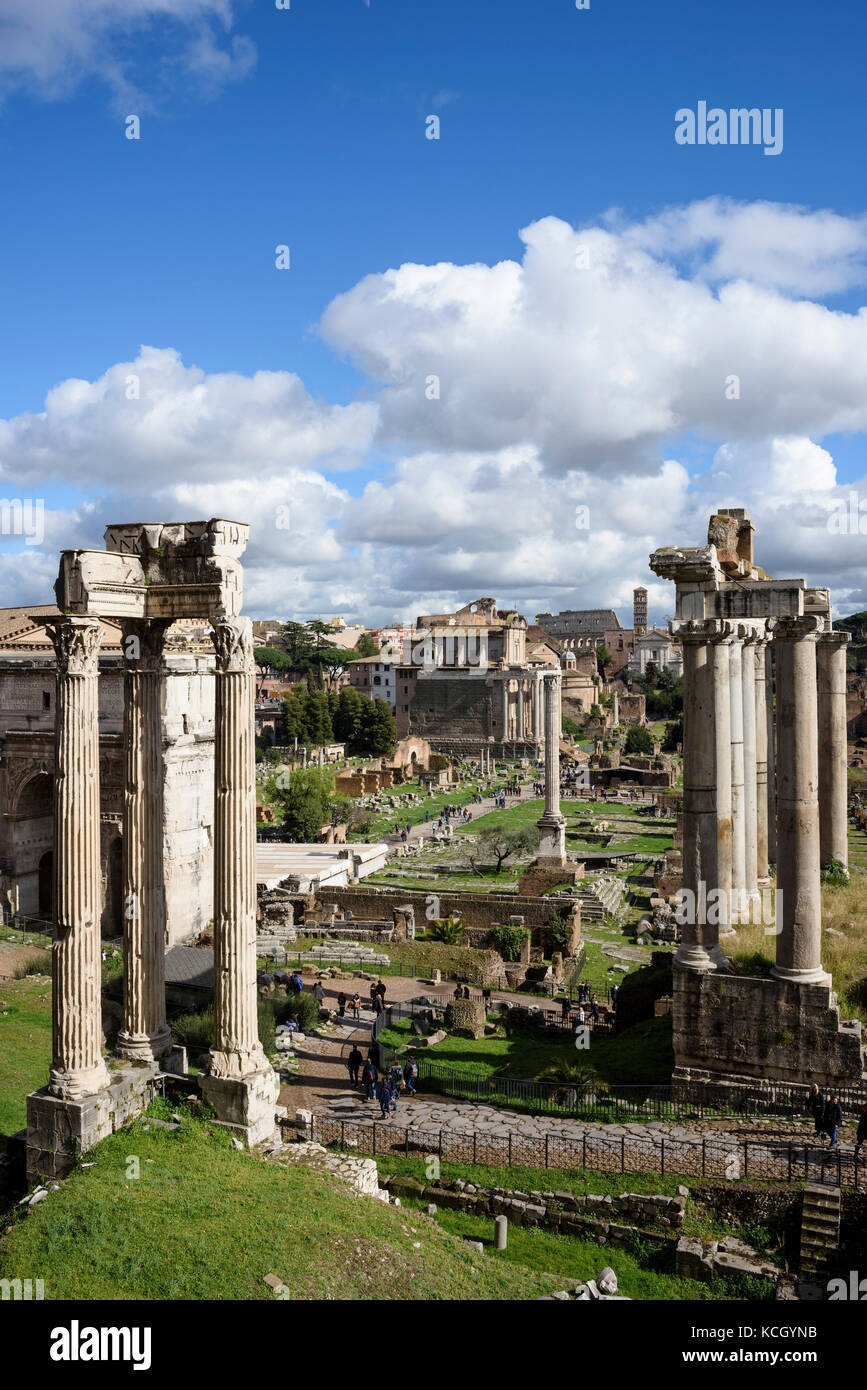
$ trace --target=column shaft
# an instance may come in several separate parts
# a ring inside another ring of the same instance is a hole
[[[762,884],[768,880],[768,739],[766,704],[766,641],[762,638],[755,644],[754,657],[756,775],[756,861],[757,883]]]
[[[778,928],[775,976],[798,983],[821,983],[828,979],[821,965],[821,899],[819,841],[817,687],[816,660],[817,618],[809,617],[780,619],[775,622],[777,690],[776,695],[777,788],[777,916]]]
[[[817,653],[818,675],[819,793],[820,828],[820,858],[823,865],[834,859],[848,869],[848,791],[846,683],[846,652],[849,635],[844,632],[831,632],[820,635]]]
[[[98,653],[101,627],[97,618],[64,616],[45,624],[55,649],[57,666],[56,681],[54,843],[54,942],[52,954],[52,1062],[48,1089],[56,1096],[76,1100],[104,1089],[110,1080],[102,1052],[100,912],[101,908],[99,740],[98,727]]]
[[[545,811],[537,824],[540,831],[539,858],[565,863],[565,820],[560,811],[559,780],[559,746],[561,723],[561,675],[559,671],[555,674],[546,674],[543,678],[545,705]]]
[[[765,693],[766,699],[765,722],[768,753],[767,774],[768,857],[769,864],[776,864],[777,856],[777,803],[776,798],[777,776],[776,709],[775,679],[776,675],[774,644],[768,641],[765,652]]]
[[[742,629],[738,628],[729,645],[730,671],[731,755],[732,843],[732,886],[730,922],[746,920],[746,883],[744,783],[744,729],[743,660]]]
[[[255,786],[254,683],[251,624],[247,618],[214,623],[214,642],[216,650],[214,857],[214,1040],[210,1056],[210,1074],[220,1077],[241,1077],[270,1068],[258,1038],[256,971]]]
[[[743,778],[744,841],[746,912],[744,920],[759,921],[761,900],[758,888],[758,817],[755,665],[755,644],[753,636],[750,632],[744,641],[742,667]]]
[[[163,852],[164,831],[161,702],[163,673],[162,654],[167,622],[135,620],[123,624],[126,657],[124,723],[125,778],[123,825],[124,979],[124,1014],[116,1048],[120,1054],[134,1059],[157,1060],[171,1047],[171,1033],[166,1021],[165,990],[166,909]]]

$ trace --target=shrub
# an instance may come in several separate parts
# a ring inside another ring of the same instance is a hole
[[[273,1003],[269,1000],[260,999],[257,1006],[258,1024],[258,1037],[267,1056],[276,1050],[276,1028],[275,1011]]]
[[[14,978],[19,980],[31,975],[45,975],[51,973],[51,958],[49,953],[41,953],[27,956],[15,966],[13,972]]]
[[[319,1004],[311,992],[302,991],[281,1001],[275,1001],[272,1005],[276,1022],[286,1022],[293,1013],[298,1013],[299,1031],[306,1033],[313,1030],[319,1021]]]
[[[209,1006],[200,1012],[180,1015],[172,1022],[172,1029],[177,1042],[188,1047],[207,1049],[213,1043],[213,1005]]]
[[[463,925],[460,920],[453,918],[451,914],[447,920],[436,924],[433,929],[433,936],[435,940],[447,945],[459,945],[463,932]]]
[[[521,948],[524,941],[530,934],[528,930],[519,926],[503,925],[491,928],[490,936],[497,950],[505,961],[516,961],[520,959]]]
[[[850,881],[849,875],[844,865],[835,859],[830,859],[821,869],[821,882],[834,887],[846,887]]]

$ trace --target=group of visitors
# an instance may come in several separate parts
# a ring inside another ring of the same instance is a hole
[[[409,1096],[416,1095],[415,1082],[418,1077],[418,1065],[412,1053],[408,1055],[403,1064],[395,1060],[386,1072],[380,1076],[380,1054],[378,1045],[375,1041],[370,1047],[366,1061],[355,1042],[347,1059],[350,1081],[353,1087],[363,1086],[365,1102],[379,1100],[382,1118],[388,1118],[389,1114],[396,1112],[398,1098],[403,1091]]]

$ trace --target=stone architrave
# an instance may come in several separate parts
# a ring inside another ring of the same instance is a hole
[[[820,634],[817,651],[819,772],[820,860],[823,866],[834,859],[848,870],[848,790],[847,765],[846,654],[849,634],[843,631]]]
[[[777,766],[777,936],[776,963],[771,972],[778,978],[797,984],[827,984],[829,979],[821,964],[821,908],[817,686],[817,643],[820,620],[809,615],[770,620],[775,639],[777,680],[776,721]]]
[[[102,1053],[100,909],[101,905],[98,698],[98,652],[101,632],[98,618],[63,616],[44,623],[56,653],[55,792],[53,873],[54,877],[54,942],[52,954],[52,1060],[48,1092],[71,1102],[97,1093],[109,1086],[110,1078]]]
[[[538,860],[566,864],[565,843],[565,830],[566,822],[560,811],[559,786],[560,779],[559,756],[559,746],[561,723],[561,675],[559,671],[555,674],[545,674],[543,678],[545,706],[545,811],[537,823],[540,833]]]
[[[255,684],[251,622],[245,618],[213,620],[213,637],[216,654],[214,863],[214,1042],[210,1052],[208,1074],[200,1079],[202,1091],[214,1107],[221,1122],[243,1128],[249,1143],[254,1144],[274,1131],[274,1107],[280,1086],[258,1038],[256,971],[255,784],[254,698]]]
[[[757,885],[766,886],[769,882],[768,831],[768,738],[766,696],[766,654],[767,642],[763,634],[757,634],[753,649],[754,655],[755,728],[756,818],[756,867]]]
[[[123,823],[124,1002],[123,1023],[117,1039],[117,1052],[130,1059],[156,1061],[171,1048],[171,1032],[166,1021],[165,986],[166,908],[163,855],[163,825],[164,819],[161,715],[164,643],[168,620],[127,620],[122,625],[124,655],[126,660],[124,722],[125,781]]]
[[[678,967],[701,972],[728,968],[718,939],[728,926],[728,907],[731,889],[731,773],[729,624],[715,620],[689,620],[676,624],[672,630],[682,643],[684,655],[684,716],[683,873],[684,907],[681,938],[675,958]]]

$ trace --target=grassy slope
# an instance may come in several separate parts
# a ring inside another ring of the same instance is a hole
[[[97,1166],[76,1171],[60,1190],[15,1222],[0,1248],[0,1278],[45,1277],[47,1299],[273,1300],[263,1276],[274,1273],[287,1285],[292,1299],[524,1299],[559,1286],[541,1274],[477,1256],[460,1241],[411,1213],[356,1196],[344,1185],[301,1168],[282,1169],[233,1149],[227,1136],[201,1122],[185,1119],[179,1132],[143,1131],[140,1121],[104,1141],[86,1156]],[[127,1181],[127,1161],[131,1153],[140,1159],[141,1178]]]
[[[26,1121],[26,1094],[46,1084],[51,1058],[51,984],[48,976],[31,976],[21,980],[5,980],[0,983],[0,1146],[5,1147],[5,1138],[23,1127]]]

